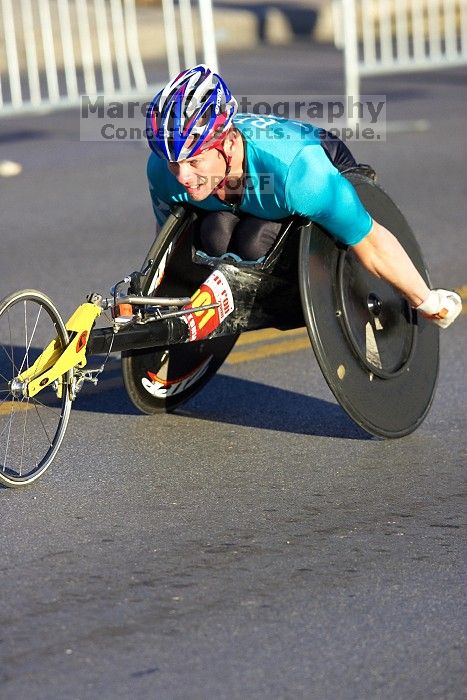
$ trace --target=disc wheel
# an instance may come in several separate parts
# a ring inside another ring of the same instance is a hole
[[[18,385],[17,377],[32,366],[45,347],[57,336],[64,348],[68,342],[67,332],[59,313],[48,297],[37,291],[25,290],[9,295],[0,302],[0,483],[14,487],[27,485],[39,478],[51,464],[64,437],[71,407],[70,389],[71,371],[63,375],[60,380],[45,388],[33,397],[26,397]]]
[[[311,225],[302,230],[300,248],[299,277],[304,315],[315,354],[326,380],[338,401],[356,423],[374,435],[392,438],[404,436],[415,430],[424,419],[431,405],[437,380],[439,357],[439,332],[437,328],[418,315],[392,286],[370,274],[358,261],[351,249],[336,244],[334,239],[317,226]],[[428,274],[414,236],[404,217],[386,193],[372,181],[361,175],[354,174],[349,177],[363,203],[374,219],[390,230],[398,239],[425,280],[429,285]]]
[[[163,350],[133,350],[122,353],[122,370],[125,387],[131,401],[141,411],[148,414],[170,412],[176,409],[201,390],[215,374],[236,342],[238,336],[235,335],[179,345],[175,345]]]

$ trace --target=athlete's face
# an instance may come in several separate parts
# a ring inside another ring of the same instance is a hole
[[[197,155],[179,162],[168,162],[169,171],[186,190],[191,199],[197,201],[201,201],[209,196],[224,177],[226,168],[225,161],[220,152],[215,149],[209,149]]]

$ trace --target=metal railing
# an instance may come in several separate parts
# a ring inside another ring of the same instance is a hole
[[[360,92],[360,77],[403,72],[426,70],[463,65],[467,63],[467,0],[334,0],[334,12],[336,32],[335,37],[336,44],[345,50],[345,67],[346,94],[358,99]]]
[[[72,106],[79,103],[81,95],[105,94],[106,100],[116,96],[149,95],[158,85],[148,83],[141,49],[135,0],[0,0],[0,116],[27,111]],[[163,0],[163,13],[159,21],[164,24],[166,41],[165,53],[170,76],[180,71],[179,45],[183,50],[185,67],[196,63],[196,47],[201,44],[204,61],[217,68],[217,61],[211,0]]]
[[[183,55],[183,67],[190,67],[196,64],[196,37],[193,29],[195,25],[193,8],[191,0],[178,0],[178,12],[177,13],[174,0],[162,0],[169,72],[172,77],[178,74],[182,67],[180,60],[180,42]],[[214,69],[218,70],[218,64],[212,6],[211,0],[198,0],[199,19],[202,37],[203,57],[204,62]],[[181,34],[181,43],[178,39]]]

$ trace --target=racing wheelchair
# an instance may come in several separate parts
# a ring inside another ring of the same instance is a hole
[[[20,487],[38,479],[53,461],[63,439],[74,400],[85,382],[97,383],[106,361],[97,369],[87,368],[89,356],[121,352],[123,380],[129,398],[140,411],[149,414],[174,410],[198,392],[214,376],[242,332],[270,327],[285,330],[306,326],[321,371],[340,405],[361,428],[378,437],[397,438],[411,433],[422,423],[430,407],[436,386],[439,358],[439,329],[419,315],[389,284],[372,276],[358,262],[353,253],[314,223],[294,216],[284,222],[276,243],[262,263],[207,257],[193,245],[200,212],[182,204],[174,208],[146,256],[142,268],[115,285],[109,298],[92,293],[65,324],[52,301],[43,293],[28,289],[9,295],[0,302],[0,484]],[[412,231],[398,208],[375,180],[371,169],[360,166],[345,173],[371,215],[395,234],[428,284],[428,274]],[[111,326],[97,327],[95,321],[106,309],[112,312]]]

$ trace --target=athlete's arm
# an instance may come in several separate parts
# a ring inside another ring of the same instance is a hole
[[[401,292],[408,300],[413,307],[420,305],[428,296],[430,291],[409,257],[395,236],[378,222],[374,220],[370,232],[359,242],[352,247],[363,266],[376,276],[386,280]]]
[[[352,247],[363,266],[375,275],[387,281],[401,292],[408,300],[412,306],[416,307],[427,299],[430,291],[409,257],[394,235],[380,224],[372,219],[361,203],[353,186],[332,165],[323,151],[323,155],[312,146],[303,149],[293,163],[289,175],[289,196],[292,203],[302,209],[299,213],[309,217],[331,233],[339,240]],[[297,182],[293,191],[291,186],[297,176],[296,165],[301,168],[305,178],[300,189]],[[305,200],[308,194],[309,203]]]
[[[348,245],[354,245],[369,233],[373,223],[371,217],[362,204],[352,184],[336,170],[328,158],[320,144],[313,144],[301,149],[290,166],[285,185],[285,195],[286,205],[290,212],[309,218],[320,225],[342,242]]]
[[[446,328],[455,320],[462,310],[462,302],[460,296],[452,290],[438,289],[430,290],[416,269],[411,260],[396,238],[388,230],[378,223],[374,222],[370,233],[353,247],[361,263],[375,275],[388,281],[404,295],[412,306],[416,308],[424,316],[442,328]]]

